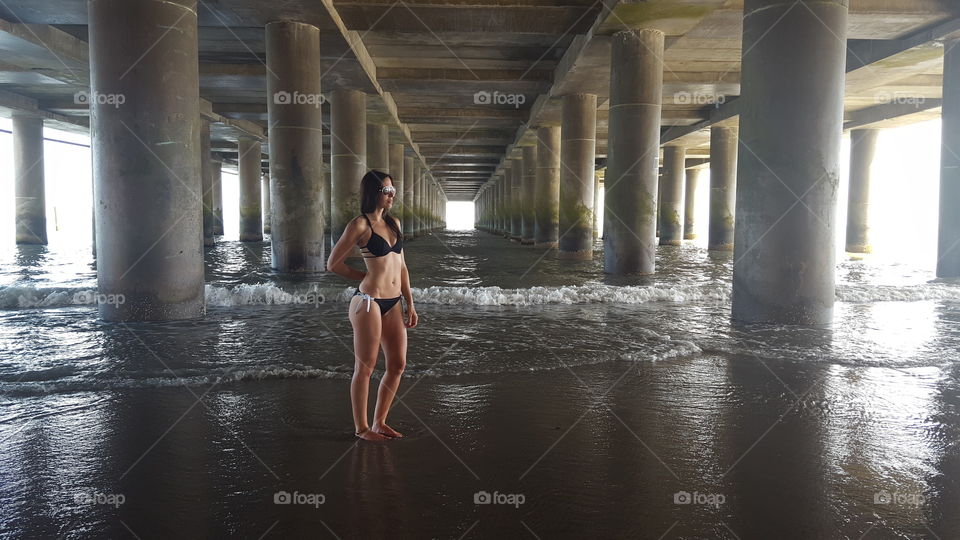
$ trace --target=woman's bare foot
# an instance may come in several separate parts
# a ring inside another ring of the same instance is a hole
[[[358,438],[370,441],[381,441],[388,440],[389,438],[371,429],[367,429],[362,431],[354,433]]]
[[[372,431],[390,438],[399,438],[403,437],[403,435],[385,424],[374,423],[370,429]]]

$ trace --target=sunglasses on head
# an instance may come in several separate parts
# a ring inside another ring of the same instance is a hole
[[[379,191],[385,195],[391,196],[396,194],[396,188],[393,186],[383,186]]]

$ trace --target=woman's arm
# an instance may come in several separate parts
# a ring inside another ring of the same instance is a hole
[[[331,252],[327,262],[327,270],[337,274],[348,279],[357,280],[362,280],[366,275],[366,273],[346,265],[345,261],[363,233],[358,220],[356,219],[350,221]]]

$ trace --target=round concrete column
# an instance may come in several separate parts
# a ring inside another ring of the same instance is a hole
[[[872,249],[870,243],[869,213],[871,172],[870,170],[875,154],[879,130],[873,129],[860,129],[851,131],[850,172],[846,237],[846,251],[852,253],[870,253]]]
[[[513,240],[522,241],[523,231],[523,157],[511,159],[511,173],[512,177],[511,188],[511,201],[513,209],[511,220],[510,237]]]
[[[223,235],[223,217],[222,194],[222,162],[218,161],[211,161],[212,181],[213,218],[214,216],[213,231],[214,235]]]
[[[411,194],[408,209],[411,214],[411,229],[412,227],[411,239],[420,236],[421,226],[420,192],[422,180],[422,169],[420,163],[415,159],[413,167],[413,175],[411,185]]]
[[[101,317],[110,321],[167,320],[200,317],[205,313],[203,251],[197,20],[195,0],[90,0],[87,5],[92,93],[113,98],[91,100],[90,108],[96,212],[98,292],[123,298],[123,302],[98,304]]]
[[[663,71],[664,34],[658,30],[638,29],[614,33],[611,48],[611,62],[608,163],[605,179],[604,218],[604,271],[611,274],[653,273],[655,269],[657,176],[659,151]]]
[[[711,128],[710,157],[710,205],[708,246],[710,250],[729,251],[733,250],[736,191],[737,156],[737,129],[717,126]]]
[[[558,257],[572,259],[593,259],[593,190],[595,164],[597,95],[591,94],[564,95],[562,105],[561,162],[559,216],[559,248]]]
[[[694,230],[696,225],[695,219],[696,203],[696,193],[701,171],[700,169],[688,169],[686,172],[684,195],[684,214],[683,239],[688,240],[692,240],[696,239],[696,234]]]
[[[402,199],[402,189],[405,176],[404,151],[404,146],[401,144],[391,144],[389,148],[389,166],[388,171],[398,192],[395,194],[394,215],[398,217],[400,205],[398,204]]]
[[[533,245],[535,241],[535,218],[536,186],[538,163],[537,146],[525,146],[522,151],[523,155],[522,160],[523,165],[522,178],[522,206],[523,210],[522,217],[522,235],[521,244]]]
[[[404,157],[404,178],[403,191],[401,201],[403,234],[405,239],[413,238],[414,230],[414,219],[412,211],[413,189],[415,170],[415,162],[413,157]],[[398,194],[401,192],[398,187]]]
[[[14,149],[15,199],[15,236],[17,244],[47,244],[44,174],[43,118],[18,114],[14,114],[12,120],[12,128]]]
[[[945,45],[943,87],[941,173],[939,208],[939,226],[937,276],[947,278],[960,277],[960,198],[960,141],[960,40],[950,40]]]
[[[537,130],[538,141],[537,158],[538,164],[535,199],[535,246],[553,248],[557,247],[559,231],[560,163],[560,126],[544,126]]]
[[[326,242],[332,230],[331,223],[331,203],[332,191],[330,167],[329,163],[325,163],[323,173],[323,191],[324,195],[323,200],[324,225],[325,231],[325,238],[324,242]]]
[[[280,272],[319,272],[325,268],[324,245],[324,211],[325,187],[322,149],[323,139],[323,123],[320,75],[320,30],[312,25],[298,22],[282,21],[269,23],[266,28],[267,74],[268,109],[270,166],[268,195],[264,199],[265,213],[269,218],[264,227],[271,235],[271,267]],[[289,99],[276,99],[279,94]]]
[[[662,178],[660,200],[661,204],[658,215],[661,234],[659,244],[677,246],[681,245],[682,237],[682,227],[681,214],[683,210],[683,191],[685,179],[685,148],[676,146],[669,146],[664,148],[664,173]]]
[[[745,0],[744,9],[743,52],[741,84],[745,106],[740,118],[740,145],[747,150],[739,156],[734,256],[732,317],[739,321],[790,324],[823,324],[832,322],[835,288],[834,216],[839,178],[839,153],[841,145],[845,75],[848,0],[801,0],[802,8],[793,0]]]
[[[595,209],[600,208],[599,204],[600,196],[600,172],[599,170],[594,173],[594,193],[593,197]],[[600,237],[599,216],[600,212],[596,210],[593,213],[593,219],[592,228],[594,241]]]
[[[367,169],[387,172],[389,168],[389,137],[388,126],[383,124],[367,124]]]
[[[202,206],[203,245],[208,246],[214,245],[214,215],[213,168],[211,158],[210,122],[206,120],[201,120],[200,162],[201,166]]]
[[[261,202],[263,234],[272,234],[272,217],[271,194],[271,184],[270,175],[267,173],[263,173],[261,177]]]
[[[251,138],[242,137],[239,141],[238,174],[239,178],[240,208],[240,241],[258,242],[262,240],[261,178],[262,173],[261,162],[261,145],[259,141]]]
[[[361,180],[366,171],[366,94],[352,90],[334,90],[331,94],[331,171],[332,196],[331,200],[332,226],[331,241],[334,245],[342,234],[348,222],[359,215],[359,189]]]

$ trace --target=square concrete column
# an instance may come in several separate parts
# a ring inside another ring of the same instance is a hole
[[[239,203],[240,213],[240,242],[262,242],[261,179],[262,174],[261,155],[261,144],[258,140],[242,136],[239,141],[238,171],[240,199]]]
[[[535,216],[537,171],[538,167],[537,146],[533,145],[522,147],[522,162],[523,166],[522,173],[522,215],[521,244],[533,245],[535,241]]]
[[[561,164],[560,145],[560,126],[544,126],[537,129],[537,159],[538,163],[535,202],[535,247],[557,248],[559,233],[560,162]]]
[[[604,271],[611,274],[653,273],[655,269],[657,176],[659,153],[663,79],[664,33],[651,29],[637,29],[614,33],[611,48],[609,133],[609,158],[605,178],[604,221]]]
[[[367,124],[367,159],[366,161],[368,170],[377,170],[383,172],[387,172],[389,168],[389,135],[388,126],[384,124]]]
[[[841,145],[845,78],[848,0],[745,0],[744,5],[743,54],[741,84],[744,107],[740,117],[740,140],[735,231],[732,318],[745,322],[792,324],[826,324],[832,321],[835,292],[835,211],[839,177],[839,154]]]
[[[569,259],[593,259],[593,222],[596,133],[597,95],[591,94],[572,94],[563,97],[562,108],[560,198],[559,209],[559,246],[558,257]]]
[[[215,236],[224,234],[223,227],[222,179],[222,162],[218,161],[211,161],[213,213],[213,232]]]
[[[324,230],[325,224],[324,204],[326,196],[323,156],[323,123],[321,86],[320,31],[316,26],[295,21],[278,21],[266,25],[268,112],[270,166],[263,203],[265,212],[264,231],[271,233],[271,267],[280,272],[319,272],[325,268]]]
[[[511,190],[511,200],[514,210],[512,214],[510,232],[510,238],[519,242],[522,241],[523,229],[523,158],[511,158],[511,173],[512,177]]]
[[[696,193],[701,171],[700,169],[687,169],[686,173],[684,195],[684,211],[683,240],[692,240],[696,239],[696,234],[694,230],[696,226],[695,218],[696,206]]]
[[[736,192],[737,152],[737,128],[713,126],[711,130],[710,155],[710,197],[708,249],[718,251],[733,251]]]
[[[664,150],[664,172],[661,184],[659,218],[660,237],[659,244],[677,246],[681,245],[682,239],[682,232],[683,192],[685,180],[685,148],[677,146],[666,146]]]
[[[402,223],[404,239],[409,239],[413,238],[414,230],[414,220],[412,211],[413,193],[413,189],[415,173],[415,158],[411,157],[404,157],[404,177],[403,192],[401,201],[402,215]],[[398,187],[398,194],[401,192]]]
[[[945,44],[943,91],[941,172],[939,208],[939,226],[937,276],[944,278],[960,277],[960,198],[960,40],[951,40]]]
[[[332,244],[336,243],[342,234],[348,222],[360,214],[359,199],[360,182],[366,171],[366,94],[352,90],[334,90],[331,94],[331,181],[332,188],[331,205]]]
[[[201,135],[200,154],[202,195],[201,193],[203,240],[204,246],[214,246],[214,231],[213,170],[211,156],[210,121],[203,119],[201,123]]]
[[[15,196],[15,236],[17,244],[47,244],[44,174],[43,118],[21,114],[14,114],[12,118],[12,128],[14,152]]]
[[[97,273],[99,293],[123,298],[123,303],[99,304],[101,318],[116,321],[188,319],[204,315],[204,287],[198,48],[196,2],[192,0],[92,0],[87,3],[92,94],[105,97],[90,100],[97,245]]]
[[[874,160],[879,130],[873,129],[857,129],[850,132],[851,141],[847,220],[846,237],[846,251],[852,253],[870,253],[872,249],[870,242],[869,212],[870,200],[871,166]]]

